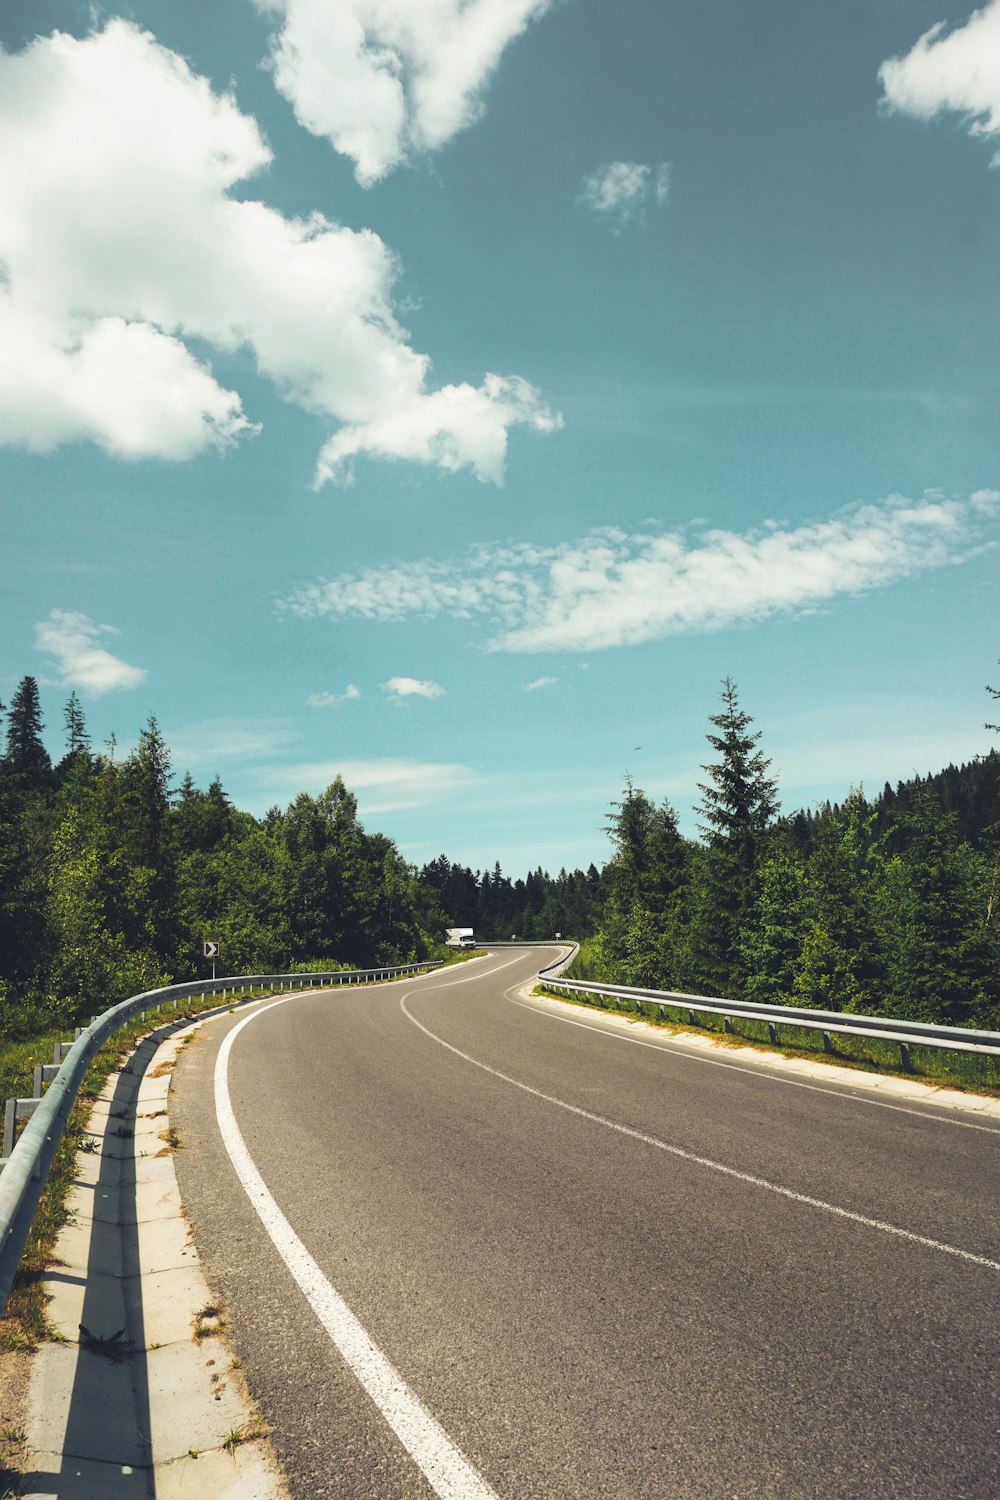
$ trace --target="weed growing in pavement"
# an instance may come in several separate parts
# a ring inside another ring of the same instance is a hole
[[[194,1339],[200,1341],[219,1334],[226,1329],[226,1320],[223,1314],[223,1310],[218,1304],[209,1303],[195,1316]]]
[[[243,1444],[256,1441],[266,1436],[267,1429],[259,1413],[254,1413],[252,1417],[239,1428],[231,1429],[223,1441],[222,1446],[228,1453],[233,1453],[237,1447]]]

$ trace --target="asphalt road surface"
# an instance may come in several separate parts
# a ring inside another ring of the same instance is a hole
[[[210,1022],[181,1056],[170,1111],[182,1141],[176,1171],[209,1279],[225,1301],[232,1336],[297,1498],[571,1500],[923,1497],[995,1500],[1000,1493],[1000,1130],[933,1107],[890,1107],[850,1086],[803,1086],[728,1052],[715,1061],[664,1040],[638,1046],[581,1010],[572,1023],[518,999],[517,991],[547,956],[503,949],[487,959],[383,986],[312,993]],[[216,1078],[245,1149],[241,1170],[286,1256],[248,1196],[220,1130]]]

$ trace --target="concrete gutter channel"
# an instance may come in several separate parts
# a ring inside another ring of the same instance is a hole
[[[88,1123],[94,1152],[81,1151],[67,1204],[72,1217],[59,1236],[45,1286],[54,1340],[43,1342],[31,1358],[19,1495],[26,1500],[287,1500],[288,1495],[258,1413],[235,1366],[224,1335],[224,1319],[201,1270],[177,1186],[168,1113],[170,1078],[179,1050],[210,1014],[190,1024],[162,1028],[141,1042],[119,1074],[110,1075]]]

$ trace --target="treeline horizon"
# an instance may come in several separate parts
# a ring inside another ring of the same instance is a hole
[[[707,738],[714,754],[700,788],[701,843],[682,837],[669,801],[657,806],[629,781],[607,819],[615,853],[603,873],[606,901],[596,931],[576,962],[574,973],[610,982],[835,1011],[863,1012],[926,1022],[1000,1029],[1000,755],[995,751],[964,766],[888,786],[872,801],[856,790],[841,803],[780,817],[777,783],[733,682],[727,679]]]
[[[202,941],[219,940],[225,969],[234,974],[401,962],[441,955],[445,926],[469,926],[484,937],[547,939],[557,932],[585,940],[576,972],[614,982],[990,1026],[1000,1023],[998,922],[994,920],[1000,823],[1000,755],[886,787],[872,801],[855,791],[843,802],[781,816],[777,785],[729,679],[707,738],[714,754],[700,787],[701,841],[681,836],[669,801],[656,806],[629,778],[605,819],[613,851],[604,866],[511,878],[499,866],[476,872],[442,855],[418,868],[405,860],[392,838],[362,828],[355,798],[339,777],[317,797],[304,792],[259,818],[235,808],[217,777],[203,790],[186,773],[176,786],[168,748],[152,716],[132,752],[120,760],[93,751],[75,692],[65,706],[65,755],[54,764],[45,746],[37,681],[25,676],[3,716],[6,748],[0,760],[0,1034],[11,1036],[74,1021],[142,989],[202,974]]]

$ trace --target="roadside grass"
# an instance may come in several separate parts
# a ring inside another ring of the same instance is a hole
[[[664,1005],[662,1018],[660,1003],[633,999],[561,994],[542,985],[536,986],[536,994],[545,994],[585,1008],[616,1012],[673,1032],[702,1032],[711,1034],[719,1044],[737,1049],[748,1046],[788,1056],[822,1061],[833,1065],[875,1074],[919,1081],[991,1097],[1000,1097],[1000,1059],[911,1045],[909,1071],[902,1067],[899,1044],[872,1038],[830,1033],[830,1050],[825,1049],[823,1031],[776,1023],[777,1049],[770,1038],[767,1023],[747,1018],[732,1017],[727,1031],[724,1016],[697,1012],[694,1024],[686,1007]]]

